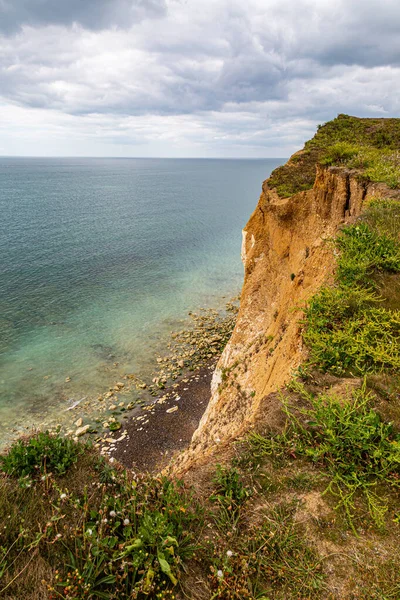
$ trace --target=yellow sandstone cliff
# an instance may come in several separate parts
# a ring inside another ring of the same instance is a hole
[[[314,188],[283,199],[265,182],[256,208],[243,231],[242,259],[245,271],[239,314],[234,332],[219,361],[212,380],[210,402],[188,449],[179,459],[174,467],[177,472],[183,472],[194,463],[201,464],[222,445],[239,436],[257,423],[259,419],[273,426],[278,413],[279,403],[275,394],[289,379],[305,358],[306,353],[301,336],[302,307],[325,281],[329,280],[334,268],[333,246],[329,241],[340,225],[353,219],[359,215],[363,204],[368,198],[382,195],[389,196],[393,193],[383,184],[369,183],[360,179],[355,172],[343,168],[317,166]]]

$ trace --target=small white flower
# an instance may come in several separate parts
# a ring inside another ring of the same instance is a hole
[[[227,553],[226,552],[228,558],[232,557],[233,553],[231,550],[228,550]]]
[[[92,529],[88,529],[87,532],[88,535],[92,535],[93,532]]]
[[[102,520],[103,523],[107,523],[108,522],[108,518],[107,520],[106,518]]]
[[[125,526],[129,525],[130,523],[129,519],[125,518],[127,519],[124,519],[124,522],[123,522]]]
[[[112,512],[111,510],[109,514],[110,516],[111,517],[116,517],[116,513],[113,509]]]
[[[56,536],[57,539],[58,537],[58,539],[62,537],[60,533],[59,532]]]
[[[224,578],[223,577],[223,572],[222,570],[218,570],[217,573],[217,577],[220,579]]]
[[[60,496],[61,501],[62,500],[66,498],[68,496],[64,493],[63,492]]]

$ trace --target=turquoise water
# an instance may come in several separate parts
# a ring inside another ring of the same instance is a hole
[[[51,411],[61,411],[76,399],[100,392],[123,373],[149,370],[156,351],[176,324],[188,311],[207,306],[217,307],[240,289],[243,273],[240,257],[241,231],[257,202],[262,182],[283,160],[79,159],[0,158],[0,438],[7,428],[38,423]]]

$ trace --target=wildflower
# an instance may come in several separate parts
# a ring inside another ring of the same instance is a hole
[[[127,519],[124,519],[124,522],[123,522],[125,526],[129,525],[130,523],[129,519],[125,518]]]
[[[88,535],[92,535],[93,532],[92,529],[88,529],[87,532]]]
[[[217,573],[217,577],[220,579],[224,578],[223,577],[223,572],[222,570],[218,570]]]
[[[59,532],[56,536],[57,539],[58,537],[58,539],[62,537],[60,533]]]
[[[108,519],[106,518],[102,520],[103,523],[107,523],[108,521]]]
[[[231,550],[228,550],[227,553],[226,552],[228,558],[232,557],[233,553]]]
[[[111,517],[116,517],[116,513],[113,509],[112,512],[111,510],[109,514],[110,516]]]
[[[66,498],[68,496],[64,493],[63,492],[60,496],[61,501],[62,500]]]

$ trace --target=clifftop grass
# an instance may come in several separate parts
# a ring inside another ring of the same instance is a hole
[[[343,165],[359,170],[363,177],[372,181],[388,183],[389,187],[396,188],[400,186],[400,119],[362,119],[342,114],[331,121],[319,127],[314,137],[306,143],[303,150],[297,153],[284,165],[274,170],[268,181],[270,187],[275,188],[280,196],[287,197],[301,191],[311,189],[314,183],[317,164],[332,165]]]

